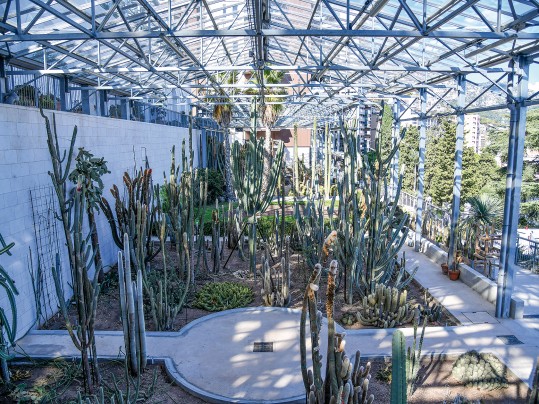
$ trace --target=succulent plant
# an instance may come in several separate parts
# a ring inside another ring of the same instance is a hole
[[[437,302],[432,295],[429,294],[427,289],[424,292],[424,304],[420,306],[420,314],[421,318],[426,317],[428,322],[432,323],[441,321],[442,315],[442,305]]]
[[[411,305],[407,300],[407,290],[402,291],[390,286],[385,286],[379,283],[376,287],[375,292],[363,298],[362,306],[360,310],[357,314],[358,321],[365,325],[369,325],[384,328],[391,328],[408,323],[414,318],[415,314],[414,310]]]
[[[270,268],[268,256],[265,258],[263,264],[263,288],[261,292],[265,305],[269,306],[288,307],[290,300],[290,237],[286,237],[285,242],[285,253],[281,260],[279,266]]]
[[[300,346],[302,374],[307,396],[307,403],[315,404],[351,403],[355,404],[372,403],[375,395],[369,394],[370,371],[371,366],[369,361],[365,366],[360,366],[360,351],[356,352],[354,362],[346,354],[344,350],[345,345],[344,334],[336,332],[334,318],[334,299],[336,286],[335,281],[338,273],[337,266],[337,261],[333,260],[330,264],[326,294],[326,312],[328,323],[328,344],[325,380],[321,375],[322,361],[319,339],[322,322],[322,313],[316,309],[316,295],[318,291],[320,275],[322,268],[320,264],[316,264],[305,291],[300,322]],[[312,369],[307,369],[307,352],[306,348],[307,322],[307,312],[310,320],[310,330]]]
[[[498,358],[491,354],[487,353],[481,353],[474,350],[465,353],[458,357],[453,366],[451,374],[456,379],[468,386],[489,390],[498,389],[507,387],[507,368]]]
[[[221,311],[246,306],[252,302],[253,298],[253,291],[248,287],[239,283],[227,282],[216,282],[204,285],[197,293],[193,306],[202,309],[210,311]]]

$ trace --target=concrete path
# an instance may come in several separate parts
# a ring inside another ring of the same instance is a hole
[[[299,364],[299,311],[269,308],[248,308],[219,313],[193,321],[177,333],[148,333],[147,343],[150,360],[164,362],[170,375],[184,388],[210,402],[272,403],[303,402],[304,393]],[[539,354],[539,319],[501,320],[494,318],[494,307],[460,281],[451,281],[441,273],[441,269],[424,255],[405,246],[408,271],[418,265],[416,279],[460,321],[462,325],[451,327],[428,327],[423,346],[423,354],[460,354],[471,349],[494,353],[520,378],[529,385],[532,381],[534,364]],[[66,331],[33,331],[17,343],[29,356],[44,358],[78,356]],[[363,356],[391,356],[392,330],[347,330],[347,352],[351,355],[358,349]],[[518,272],[516,295],[526,301],[525,314],[539,314],[539,276],[524,270]],[[99,332],[97,336],[97,350],[102,358],[117,358],[123,343],[121,332]],[[274,352],[253,352],[254,342],[273,342]],[[413,329],[402,329],[407,338],[407,345],[411,345]],[[327,340],[323,335],[321,342]]]

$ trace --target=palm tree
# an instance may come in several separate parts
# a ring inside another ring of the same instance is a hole
[[[282,99],[278,95],[286,94],[285,88],[271,87],[265,87],[266,84],[279,84],[283,82],[285,73],[280,70],[273,70],[265,69],[261,78],[259,74],[253,74],[251,81],[256,84],[260,83],[262,78],[262,83],[261,87],[245,92],[248,94],[260,95],[261,101],[258,107],[258,113],[265,128],[265,135],[264,148],[265,152],[264,169],[264,184],[268,183],[267,177],[271,163],[271,157],[273,153],[272,144],[271,131],[277,120],[284,109],[284,105],[278,102]]]
[[[224,168],[226,192],[226,196],[228,200],[234,199],[234,194],[232,184],[231,163],[230,165],[231,153],[229,132],[229,126],[232,119],[233,103],[229,96],[222,90],[219,93],[219,97],[215,99],[216,103],[213,108],[213,117],[216,121],[224,130],[224,142],[225,148]],[[219,83],[234,84],[237,78],[237,72],[232,71],[227,74],[218,74],[216,79]]]
[[[469,250],[473,242],[475,248],[479,241],[479,237],[483,234],[492,234],[501,224],[503,209],[503,205],[499,200],[487,195],[469,197],[466,201],[467,206],[465,211],[462,215],[459,227],[465,232],[466,244]]]

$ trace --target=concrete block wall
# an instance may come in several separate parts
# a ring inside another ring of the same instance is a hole
[[[15,281],[20,294],[17,298],[18,318],[18,337],[22,336],[35,323],[36,317],[33,288],[28,269],[28,250],[32,249],[34,267],[37,268],[36,240],[30,191],[34,190],[34,197],[52,184],[47,173],[52,167],[47,146],[44,120],[37,109],[10,105],[0,104],[0,232],[7,243],[15,242],[11,257],[5,254],[0,257],[0,264]],[[104,157],[111,172],[103,177],[105,186],[104,195],[113,204],[109,189],[116,183],[121,189],[123,172],[127,171],[132,175],[135,163],[137,167],[143,166],[146,155],[153,170],[154,183],[163,183],[163,172],[169,173],[171,147],[176,144],[176,162],[181,161],[181,142],[188,139],[188,129],[109,118],[62,112],[56,112],[56,125],[61,147],[68,147],[74,125],[78,127],[76,149],[83,147],[98,157]],[[116,259],[117,249],[113,242],[108,225],[103,214],[99,214],[97,225],[104,265],[113,265]],[[45,240],[52,245],[59,245],[62,252],[62,264],[65,282],[69,270],[62,224],[57,222],[58,240]],[[193,130],[195,162],[197,167],[200,131]],[[9,312],[7,297],[1,288],[0,306]],[[50,268],[42,268],[51,282]]]
[[[459,280],[465,284],[481,296],[486,301],[492,304],[496,305],[497,284],[490,279],[479,273],[469,266],[465,264],[460,264],[459,268],[461,271]],[[431,242],[423,238],[422,237],[421,246],[421,252],[423,253],[433,261],[438,264],[447,263],[447,252],[446,252]]]

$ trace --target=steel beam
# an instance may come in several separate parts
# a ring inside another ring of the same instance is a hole
[[[419,135],[419,156],[417,182],[417,200],[415,226],[415,235],[414,250],[419,251],[421,242],[423,215],[423,203],[424,181],[424,171],[426,139],[426,112],[427,92],[425,88],[419,89],[420,105]]]
[[[139,39],[158,38],[165,35],[171,38],[230,37],[255,37],[259,35],[273,37],[334,37],[403,38],[414,38],[421,39],[430,38],[500,40],[510,38],[517,40],[539,40],[539,32],[517,32],[513,33],[460,30],[445,30],[433,31],[423,34],[414,30],[348,30],[326,29],[263,29],[258,33],[252,29],[194,30],[167,31],[159,30],[140,30],[132,32],[119,31],[99,32],[93,33],[56,11],[49,5],[47,11],[51,10],[57,14],[62,15],[61,19],[77,28],[83,32],[75,32],[32,34],[5,34],[0,36],[0,42],[32,41],[47,40],[55,41],[60,40],[70,40],[74,41],[90,39],[99,39],[103,40],[114,39]],[[37,0],[29,0],[43,6],[47,5]]]
[[[508,75],[508,88],[515,101],[508,97],[508,105],[510,112],[510,129],[508,149],[508,156],[502,232],[502,238],[500,252],[500,268],[497,279],[496,317],[503,318],[509,317],[510,303],[513,291],[515,272],[515,257],[517,241],[517,234],[520,206],[523,163],[527,108],[525,101],[528,95],[529,62],[525,56],[518,56],[518,66],[513,58],[510,63],[510,67],[514,68],[514,72]]]
[[[460,214],[461,187],[462,179],[462,158],[464,138],[464,127],[465,115],[464,111],[466,90],[466,77],[463,75],[457,75],[457,118],[456,135],[455,158],[453,181],[453,193],[449,240],[448,261],[449,268],[453,266],[455,262],[456,229]]]

